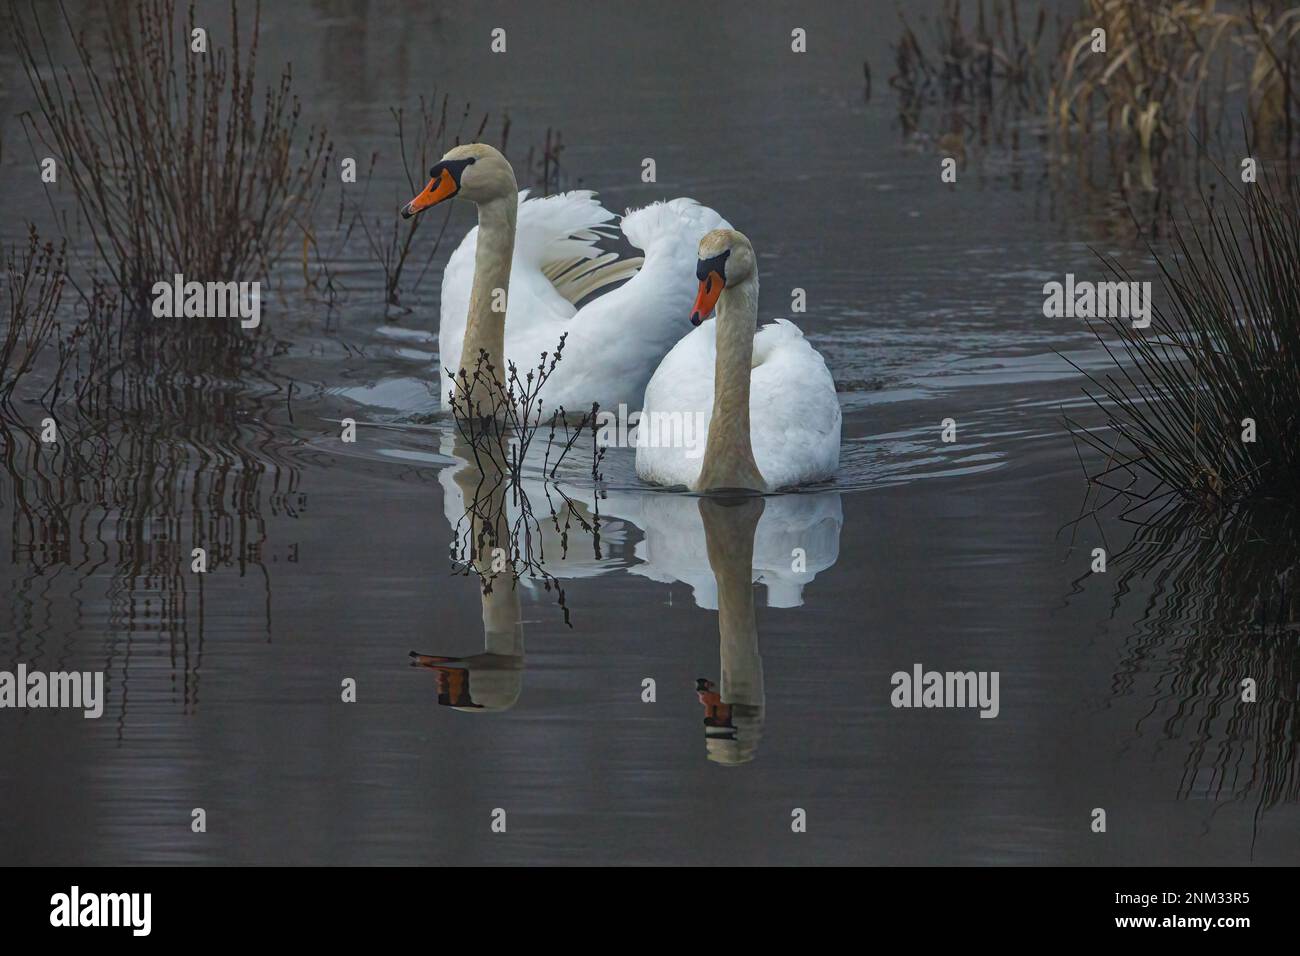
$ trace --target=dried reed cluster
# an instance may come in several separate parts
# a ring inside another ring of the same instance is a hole
[[[1300,106],[1294,91],[1300,60],[1300,9],[1279,0],[1251,0],[1221,5],[1212,0],[1082,0],[1074,15],[1056,17],[1055,53],[1046,52],[1047,5],[1038,2],[1036,14],[1011,0],[976,0],[971,24],[960,0],[946,0],[930,31],[917,32],[906,19],[895,47],[895,73],[889,82],[898,94],[900,123],[907,136],[919,131],[924,106],[937,103],[942,111],[936,135],[950,137],[949,152],[972,129],[984,130],[991,117],[1005,121],[1005,113],[1035,114],[1063,139],[1065,156],[1098,137],[1114,151],[1125,151],[1150,164],[1173,146],[1181,154],[1221,133],[1227,116],[1235,116],[1232,97],[1239,94],[1252,141],[1290,160],[1297,144],[1296,128]]]
[[[1091,384],[1090,397],[1104,415],[1106,428],[1093,432],[1070,420],[1075,436],[1104,456],[1105,464],[1090,475],[1096,486],[1146,502],[1178,499],[1213,508],[1261,497],[1278,497],[1294,503],[1300,480],[1300,286],[1300,183],[1269,177],[1233,192],[1226,206],[1207,193],[1203,200],[1204,227],[1175,224],[1172,254],[1160,259],[1168,307],[1155,306],[1150,329],[1135,329],[1124,319],[1107,320],[1105,326],[1119,341],[1115,347],[1094,328],[1114,363],[1105,376],[1081,370]]]
[[[553,353],[542,353],[537,366],[521,374],[515,364],[509,361],[504,377],[481,351],[473,369],[452,373],[454,380],[448,394],[458,438],[457,454],[473,465],[468,471],[479,479],[471,494],[466,491],[467,510],[456,529],[450,557],[463,574],[477,574],[485,594],[491,592],[497,578],[507,574],[513,586],[523,576],[541,582],[547,591],[554,591],[567,623],[571,621],[560,581],[545,568],[543,520],[549,525],[563,557],[568,551],[570,533],[577,530],[590,537],[596,556],[600,557],[600,517],[572,499],[554,482],[559,468],[584,436],[591,436],[591,478],[599,487],[604,449],[597,441],[598,405],[575,418],[560,407],[545,416],[539,392],[562,359],[565,339],[562,335]],[[529,451],[544,428],[547,433],[538,476],[549,517],[539,520],[539,505],[531,501],[525,478]],[[501,551],[503,563],[484,560],[495,548]]]
[[[599,468],[605,451],[596,442],[599,407],[595,404],[582,413],[570,413],[560,406],[545,417],[540,391],[562,359],[567,333],[562,335],[553,353],[541,352],[537,366],[521,374],[514,362],[508,362],[504,373],[481,351],[473,370],[447,371],[453,380],[448,397],[457,431],[479,469],[504,473],[514,487],[519,487],[528,453],[544,422],[549,429],[541,472],[545,478],[554,478],[560,465],[584,434],[590,434],[592,442],[592,481],[601,480]]]
[[[925,41],[918,35],[906,18],[902,17],[902,33],[895,45],[895,71],[888,82],[899,96],[899,118],[906,136],[918,132],[926,105],[935,104],[941,109],[941,134],[960,138],[973,128],[985,127],[996,108],[1005,116],[1029,106],[1043,97],[1045,71],[1040,61],[1047,15],[1040,7],[1032,29],[1022,30],[1017,0],[978,0],[974,24],[969,30],[965,24],[960,0],[946,0]]]
[[[33,8],[29,17],[12,5],[10,18],[18,52],[41,111],[31,122],[38,140],[57,160],[98,253],[120,289],[140,301],[154,282],[180,272],[202,281],[265,278],[300,223],[308,220],[322,193],[332,148],[323,129],[300,129],[300,107],[287,66],[263,95],[258,88],[260,4],[247,26],[231,0],[229,42],[200,56],[191,52],[191,31],[197,26],[192,3],[185,29],[176,19],[174,0],[138,0],[129,4],[106,4],[104,37],[89,38],[61,1],[57,20],[75,54],[75,69],[58,67],[44,26]]]
[[[1296,55],[1296,36],[1300,26],[1300,9],[1271,10],[1259,1],[1221,7],[1212,0],[1085,0],[1084,9],[1064,33],[1046,108],[1049,116],[1063,135],[1078,132],[1086,136],[1101,128],[1114,146],[1127,147],[1148,161],[1171,146],[1186,150],[1190,131],[1200,143],[1206,143],[1221,129],[1229,91],[1245,71],[1253,140],[1278,143],[1287,156],[1293,147],[1291,126],[1296,107],[1291,84],[1300,60]],[[1105,54],[1093,52],[1094,31],[1105,30]]]

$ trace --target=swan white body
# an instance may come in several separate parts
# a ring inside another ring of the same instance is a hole
[[[779,320],[760,329],[754,336],[749,398],[750,438],[754,461],[771,491],[832,477],[838,468],[842,415],[833,380],[824,360],[791,321]],[[664,359],[646,387],[642,414],[672,412],[697,416],[707,430],[713,412],[718,320],[706,321],[680,340]],[[683,485],[694,490],[704,461],[700,447],[653,447],[642,444],[636,451],[636,472],[642,479],[666,486]]]
[[[615,253],[601,253],[596,240],[612,232],[615,215],[600,205],[592,191],[574,191],[532,200],[520,191],[505,320],[505,353],[522,375],[537,366],[542,352],[553,355],[562,334],[567,333],[562,357],[540,394],[547,410],[562,406],[573,412],[586,412],[594,401],[609,410],[622,403],[636,409],[656,364],[680,333],[681,316],[686,313],[695,291],[695,250],[703,234],[727,224],[716,212],[686,197],[630,211],[620,222],[627,242],[646,253],[643,258],[619,260]],[[443,277],[439,334],[441,367],[455,367],[462,354],[474,280],[479,227],[473,228],[450,257]],[[593,291],[632,276],[628,282],[578,307]],[[440,402],[447,408],[450,385],[444,371]]]

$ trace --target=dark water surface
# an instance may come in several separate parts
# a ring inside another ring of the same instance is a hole
[[[1087,191],[1049,178],[1035,137],[962,170],[957,188],[939,184],[937,151],[901,142],[887,85],[894,4],[756,6],[742,18],[707,19],[698,5],[338,3],[264,11],[264,62],[292,59],[308,113],[329,123],[342,156],[387,145],[388,107],[439,90],[512,118],[511,143],[538,143],[549,126],[564,130],[566,185],[597,189],[610,210],[686,194],[715,207],[755,242],[762,279],[761,318],[789,316],[791,288],[807,290],[808,313],[794,317],[829,361],[845,410],[842,475],[828,488],[728,510],[640,484],[628,449],[610,450],[599,494],[576,459],[566,490],[599,517],[600,542],[573,526],[564,555],[550,538],[545,569],[563,583],[565,609],[538,580],[519,584],[520,633],[492,625],[513,599],[454,572],[448,553],[464,503],[449,426],[432,413],[440,265],[474,221],[472,207],[456,206],[428,280],[388,314],[364,245],[346,245],[339,268],[348,291],[332,311],[296,293],[291,261],[262,321],[266,341],[244,373],[160,384],[156,401],[117,422],[109,464],[78,483],[56,480],[53,450],[8,427],[1,471],[0,667],[104,669],[106,713],[0,711],[0,863],[1287,863],[1297,859],[1295,539],[1285,522],[1265,522],[1220,541],[1177,531],[1133,571],[1089,575],[1092,547],[1118,552],[1134,531],[1111,515],[1070,528],[1085,499],[1081,468],[1061,413],[1081,407],[1081,380],[1057,352],[1095,368],[1104,356],[1080,324],[1042,318],[1042,283],[1070,271],[1105,279],[1090,246],[1151,275],[1146,256]],[[931,669],[999,671],[1000,715],[890,707],[890,675],[918,662]],[[49,216],[13,113],[28,106],[21,68],[4,52],[4,239]],[[408,196],[398,168],[383,163],[366,204],[384,222]],[[699,679],[726,686],[736,733],[705,726]],[[218,555],[207,576],[189,573],[189,549],[201,539]],[[34,390],[15,404],[29,429],[43,417]],[[356,445],[338,442],[338,419],[362,421]],[[460,659],[437,668],[412,666],[409,652]],[[808,29],[809,53],[789,53],[791,27]],[[1256,677],[1262,701],[1241,704],[1238,683]],[[489,54],[489,31],[508,30],[508,54]],[[642,158],[656,158],[659,183],[640,183]],[[873,64],[874,97],[864,102],[862,60]],[[940,442],[940,420],[957,420],[958,442]],[[342,679],[356,679],[357,703],[340,702]],[[807,833],[791,833],[792,809],[807,810]],[[194,807],[207,810],[207,833],[190,832]],[[807,572],[788,570],[794,547],[807,551]],[[1095,807],[1107,810],[1107,833],[1089,829]],[[508,814],[506,834],[489,829],[495,808]],[[656,702],[642,702],[643,679],[655,680]]]

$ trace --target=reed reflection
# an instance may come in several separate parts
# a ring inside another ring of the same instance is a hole
[[[1122,655],[1113,683],[1113,697],[1146,695],[1151,706],[1133,728],[1138,736],[1157,724],[1162,740],[1186,745],[1183,774],[1178,784],[1179,799],[1256,800],[1259,811],[1300,798],[1296,743],[1300,738],[1300,711],[1295,707],[1300,678],[1300,524],[1293,510],[1265,508],[1243,512],[1210,529],[1186,510],[1171,511],[1154,523],[1141,527],[1119,561],[1123,570],[1117,581],[1115,611],[1143,579],[1150,582],[1151,596]]]
[[[152,634],[165,641],[165,667],[179,690],[179,706],[185,714],[197,709],[205,643],[208,575],[227,573],[260,579],[267,640],[273,638],[270,561],[297,561],[297,544],[281,541],[280,553],[271,554],[274,522],[298,518],[308,505],[299,470],[287,455],[295,440],[266,423],[279,385],[242,366],[270,350],[266,341],[242,342],[236,334],[206,324],[185,337],[169,336],[97,283],[59,347],[58,364],[44,372],[45,393],[0,407],[0,504],[8,513],[8,554],[14,569],[13,629],[3,629],[0,654],[37,663],[50,651],[61,664],[86,646],[80,642],[87,633],[100,640],[89,653],[99,655],[118,714],[119,736],[125,736],[133,669],[154,667],[158,655],[138,652],[137,637]],[[204,548],[207,574],[192,571],[193,548]],[[239,374],[269,387],[256,397],[248,395]],[[52,421],[55,441],[45,440]]]

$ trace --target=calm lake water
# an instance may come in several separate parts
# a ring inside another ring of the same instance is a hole
[[[564,607],[539,576],[486,596],[448,557],[471,483],[434,394],[440,267],[474,221],[473,207],[456,203],[425,281],[386,311],[382,276],[358,235],[339,245],[337,303],[303,296],[295,248],[276,277],[254,353],[233,370],[156,378],[148,402],[126,394],[106,420],[114,449],[99,469],[68,480],[52,450],[7,424],[0,480],[0,667],[104,670],[107,698],[101,720],[66,711],[0,711],[0,863],[770,863],[1279,864],[1300,853],[1295,707],[1298,665],[1294,524],[1267,519],[1214,536],[1178,530],[1143,551],[1143,563],[1090,574],[1093,547],[1117,554],[1135,532],[1114,510],[1076,525],[1087,487],[1063,414],[1087,414],[1081,378],[1062,357],[1099,369],[1105,356],[1079,321],[1042,318],[1042,283],[1069,273],[1105,279],[1095,252],[1119,256],[1141,277],[1154,271],[1113,196],[1049,171],[1036,132],[1023,128],[1018,149],[983,150],[945,186],[933,143],[903,142],[889,85],[895,4],[753,6],[742,19],[708,19],[697,5],[317,2],[298,12],[272,3],[263,15],[264,67],[290,58],[307,117],[329,123],[339,156],[382,154],[363,208],[385,229],[409,192],[393,153],[389,107],[444,93],[511,122],[509,154],[516,162],[553,127],[564,131],[563,185],[596,189],[611,211],[685,194],[714,207],[754,241],[762,278],[761,319],[790,316],[790,289],[807,290],[801,325],[835,374],[845,415],[841,475],[826,488],[730,507],[642,485],[628,449],[609,450],[598,489],[578,452],[561,487],[599,536],[572,522],[563,548],[551,524],[543,566],[563,587]],[[0,57],[5,241],[53,221],[16,113],[31,106],[21,68],[7,42]],[[892,708],[890,675],[919,663],[928,669],[998,671],[1001,711]],[[18,389],[13,417],[38,429],[42,385]],[[190,549],[200,539],[215,550],[208,575],[189,573]],[[527,485],[539,531],[551,522],[542,480]],[[341,417],[362,422],[355,445],[338,441]],[[1259,681],[1260,703],[1238,702],[1243,677]],[[794,26],[808,30],[808,53],[790,53]],[[494,27],[507,29],[507,54],[489,52]],[[658,183],[641,183],[643,158],[656,159]],[[206,810],[207,833],[191,833],[191,810]],[[791,833],[793,809],[806,810],[807,832]],[[339,700],[344,678],[356,680],[356,703]],[[1107,833],[1089,829],[1097,807],[1107,810]],[[957,441],[941,442],[942,419],[957,422]],[[806,570],[790,571],[791,549],[805,549]],[[417,238],[421,269],[436,229]],[[494,810],[506,811],[507,833],[491,832]]]

